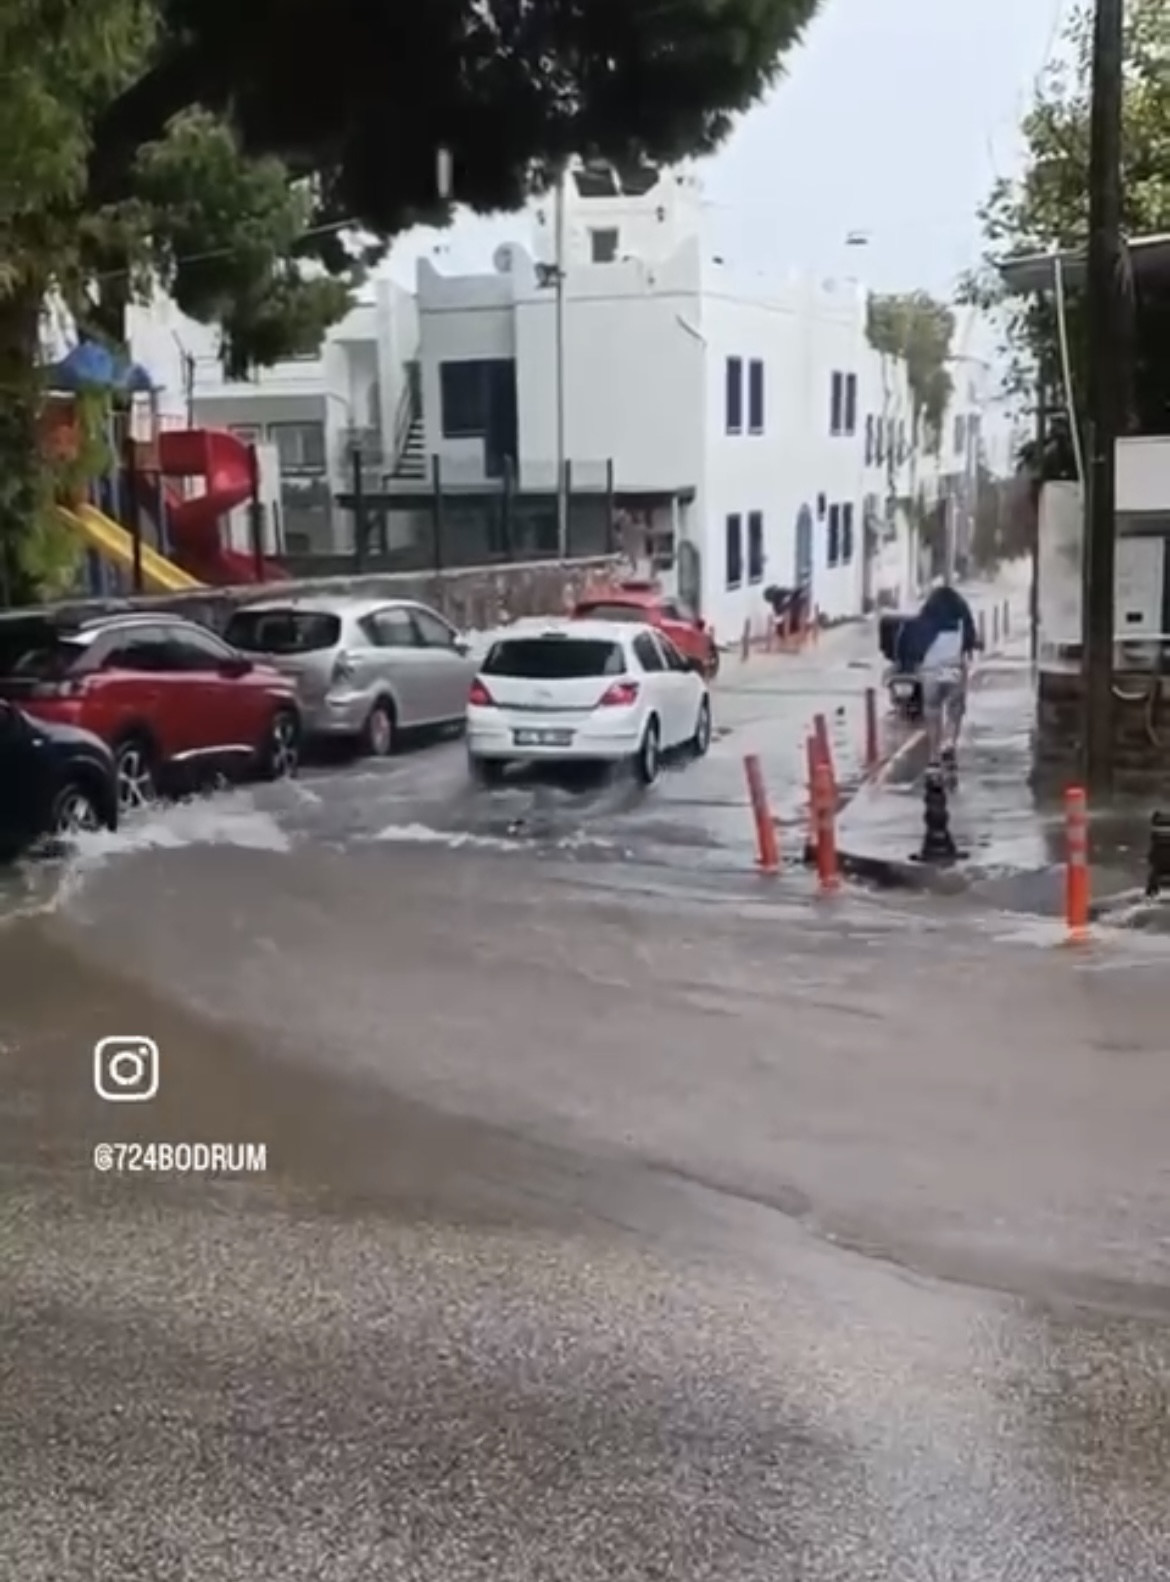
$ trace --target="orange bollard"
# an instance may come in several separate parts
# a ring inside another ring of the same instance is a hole
[[[1065,804],[1066,820],[1066,911],[1067,939],[1069,943],[1084,943],[1089,936],[1090,886],[1086,795],[1081,787],[1070,787],[1066,792]]]
[[[819,762],[823,763],[827,767],[835,795],[837,782],[826,716],[821,712],[814,716],[813,724]]]
[[[880,760],[880,747],[876,688],[866,688],[865,699],[865,765],[868,773],[872,773],[878,768]]]
[[[755,754],[744,756],[744,766],[755,825],[757,842],[757,866],[762,873],[772,875],[779,872],[780,864],[775,822],[772,816],[759,760]]]
[[[841,886],[836,838],[836,792],[830,769],[824,761],[818,761],[814,777],[814,790],[817,828],[816,841],[816,863],[819,887],[822,893],[832,893]]]

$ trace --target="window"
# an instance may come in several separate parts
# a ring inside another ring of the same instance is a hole
[[[417,646],[415,627],[408,610],[401,608],[390,608],[375,613],[369,620],[369,626],[375,646],[394,649],[413,648]]]
[[[748,425],[750,434],[763,434],[765,422],[765,396],[764,365],[762,361],[754,360],[748,364]]]
[[[834,371],[831,376],[830,429],[830,434],[836,436],[842,433],[844,417],[844,383],[843,374]]]
[[[331,613],[291,609],[246,610],[238,611],[231,616],[225,629],[225,637],[229,645],[244,652],[283,655],[317,652],[334,647],[341,638],[341,621]]]
[[[748,561],[748,581],[754,585],[762,581],[764,574],[764,525],[762,512],[754,511],[747,515]]]
[[[450,650],[455,646],[456,632],[435,613],[425,608],[417,607],[411,611],[419,645],[426,648],[437,648]]]
[[[670,639],[660,632],[657,636],[657,643],[664,657],[667,669],[676,672],[690,672],[693,668]]]
[[[865,465],[870,466],[875,463],[875,421],[873,415],[867,415],[865,422]]]
[[[33,648],[18,657],[15,663],[5,668],[12,677],[38,681],[62,681],[80,666],[91,650],[89,644],[65,640],[60,640],[49,646]]]
[[[817,495],[817,520],[824,520],[826,515],[827,507],[827,497],[823,492]]]
[[[886,440],[886,421],[884,417],[876,419],[875,430],[875,463],[880,466],[885,464],[887,451]]]
[[[614,262],[617,258],[620,239],[619,229],[614,228],[590,230],[591,258],[593,263],[602,264]]]
[[[740,588],[743,578],[742,517],[738,514],[731,514],[726,517],[725,530],[725,581],[728,590]]]
[[[660,604],[660,609],[663,617],[669,620],[692,625],[697,624],[698,618],[694,610],[680,599],[670,598],[663,598]]]
[[[828,520],[827,563],[828,567],[836,567],[840,561],[841,514],[840,507],[835,504],[829,507]]]
[[[954,451],[958,456],[964,453],[966,442],[966,424],[964,415],[958,415],[954,421]]]
[[[857,431],[858,385],[857,374],[851,373],[845,377],[844,398],[843,432],[849,436],[855,435]]]
[[[232,653],[210,634],[192,630],[175,629],[167,633],[171,652],[171,669],[182,672],[203,672],[216,670],[233,658]]]
[[[840,555],[841,563],[846,565],[852,562],[854,550],[854,506],[850,501],[841,506],[840,531]]]
[[[649,634],[643,633],[634,639],[633,648],[643,670],[647,672],[656,673],[666,669],[666,663],[658,646]]]
[[[101,658],[101,669],[119,669],[142,673],[175,673],[180,667],[176,650],[172,646],[165,630],[149,627],[137,627],[133,631],[111,635],[110,647]]]
[[[741,434],[743,426],[743,364],[740,358],[733,357],[726,360],[726,433],[731,434]]]
[[[897,425],[897,462],[899,466],[904,464],[908,455],[906,424],[904,419],[899,419]]]
[[[577,605],[574,613],[579,618],[586,618],[614,622],[622,622],[640,624],[647,620],[647,610],[643,605],[630,603],[607,602],[603,601],[595,603],[582,603]]]
[[[312,422],[302,423],[283,422],[268,425],[268,439],[276,447],[282,471],[290,473],[303,472],[324,472],[326,465],[325,424]]]
[[[505,379],[514,380],[514,362],[510,359],[472,359],[442,362],[439,366],[442,433],[446,439],[479,438],[487,435],[493,413],[493,392],[502,392]],[[496,396],[497,405],[502,398],[500,394]]]
[[[483,674],[505,676],[534,680],[586,679],[624,674],[626,667],[622,649],[618,644],[594,639],[580,639],[558,635],[547,637],[506,639],[494,645],[481,668]]]

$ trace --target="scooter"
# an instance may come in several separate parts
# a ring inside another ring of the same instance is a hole
[[[883,614],[879,619],[878,632],[879,650],[890,666],[885,679],[892,708],[896,714],[906,720],[916,722],[923,717],[923,696],[921,683],[916,668],[908,667],[899,657],[900,638],[903,627],[915,617],[899,614]]]

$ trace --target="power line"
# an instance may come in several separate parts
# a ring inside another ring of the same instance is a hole
[[[359,223],[351,218],[345,220],[307,229],[294,239],[293,245],[320,236],[361,230]],[[235,250],[227,246],[195,253],[177,255],[172,262],[177,266],[199,263],[232,256]],[[133,273],[131,269],[122,269],[102,271],[94,278],[98,281],[123,278]]]

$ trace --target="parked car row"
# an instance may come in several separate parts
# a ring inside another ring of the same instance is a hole
[[[404,733],[441,726],[467,727],[470,769],[477,781],[497,780],[510,763],[570,759],[628,760],[647,785],[656,778],[662,755],[687,744],[704,753],[711,737],[706,677],[713,669],[714,644],[700,623],[683,621],[689,652],[673,641],[674,607],[638,583],[593,595],[564,619],[498,639],[480,662],[463,636],[437,612],[415,601],[344,596],[272,599],[243,606],[230,617],[222,637],[182,616],[131,608],[71,622],[40,613],[0,620],[0,849],[19,848],[37,837],[115,825],[121,815],[209,776],[281,778],[296,772],[306,740],[341,740],[374,757],[392,754]]]

